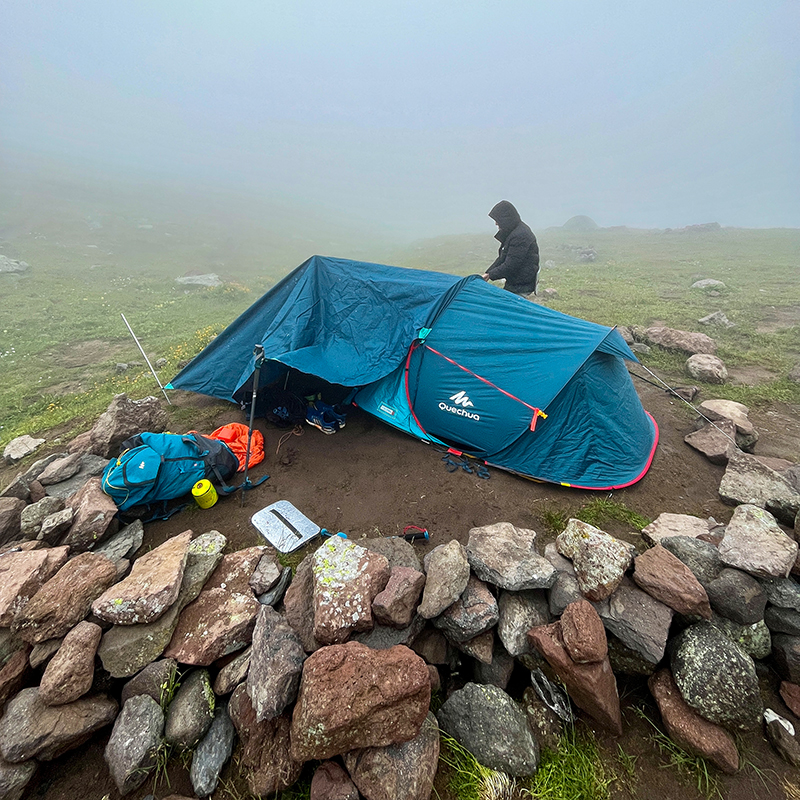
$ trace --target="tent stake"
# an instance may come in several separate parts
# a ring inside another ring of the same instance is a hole
[[[159,379],[146,354],[123,313],[121,313],[121,317],[144,358],[160,389],[166,400],[169,405],[172,405],[168,397],[164,388]]]

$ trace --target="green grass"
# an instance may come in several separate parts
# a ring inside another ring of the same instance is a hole
[[[530,796],[536,800],[608,800],[610,796],[609,787],[616,778],[615,774],[604,765],[595,737],[589,729],[580,726],[569,728],[562,738],[557,753],[543,751],[539,769],[528,785]]]
[[[570,518],[575,518],[601,529],[607,524],[612,521],[624,524],[638,532],[653,521],[630,508],[625,503],[608,498],[596,497],[576,510],[566,509],[550,506],[539,510],[538,514],[544,525],[551,535],[556,536],[564,531]]]

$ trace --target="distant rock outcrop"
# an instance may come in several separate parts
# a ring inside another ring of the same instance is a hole
[[[563,224],[563,229],[573,231],[579,231],[584,232],[597,230],[599,227],[595,221],[588,216],[584,215],[577,215],[572,217]]]

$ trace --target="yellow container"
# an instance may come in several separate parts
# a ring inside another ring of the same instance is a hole
[[[206,509],[211,507],[217,502],[218,496],[216,490],[209,480],[204,479],[197,482],[192,489],[192,494],[197,503],[201,508]]]

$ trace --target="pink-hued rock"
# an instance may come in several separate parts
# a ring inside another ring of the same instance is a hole
[[[400,629],[410,625],[416,613],[416,609],[425,583],[425,576],[422,572],[403,566],[392,567],[388,582],[384,590],[375,597],[372,606],[373,615],[378,623]]]
[[[104,556],[93,553],[82,553],[69,560],[31,599],[15,621],[14,630],[26,641],[34,645],[49,639],[62,637],[88,614],[93,600],[116,580],[116,569],[113,563]]]
[[[580,600],[567,605],[560,620],[563,641],[571,659],[577,664],[587,664],[601,662],[607,657],[608,653],[606,632],[601,619],[593,606],[587,600]]]
[[[13,496],[4,496],[0,498],[0,545],[20,538],[21,535],[20,530],[21,514],[27,503],[24,499]],[[26,485],[26,493],[29,497],[29,489]]]
[[[385,556],[362,547],[349,540],[334,536],[320,546],[312,557],[312,569],[314,608],[314,637],[322,644],[337,644],[346,641],[352,633],[371,630],[374,625],[372,614],[372,601],[385,587],[389,578],[389,565]]]
[[[0,627],[10,627],[15,619],[41,587],[57,572],[67,559],[69,548],[61,547],[9,553],[0,558]]]
[[[82,552],[90,549],[106,536],[116,532],[118,523],[115,517],[118,510],[112,499],[101,490],[101,477],[93,477],[88,480],[81,489],[68,499],[67,505],[74,510],[73,524],[60,543],[71,546],[73,552]]]
[[[298,636],[306,652],[312,652],[318,649],[321,645],[314,636],[314,612],[312,562],[313,554],[305,557],[298,566],[284,597],[284,611],[287,621]]]
[[[251,792],[258,797],[272,795],[292,785],[299,777],[304,763],[294,759],[290,751],[290,718],[287,714],[268,720],[258,722],[244,683],[234,691],[229,704],[229,714],[241,741],[241,762]]]
[[[573,662],[563,642],[560,621],[549,625],[533,628],[528,635],[532,645],[536,648],[552,667],[558,677],[565,685],[570,697],[575,704],[604,727],[619,736],[622,732],[622,720],[616,681],[608,659],[590,664],[577,664]]]
[[[58,459],[47,466],[38,477],[39,482],[44,486],[52,485],[68,479],[77,473],[81,467],[81,459],[79,454],[72,454],[65,457]]]
[[[94,662],[98,644],[102,635],[102,630],[99,625],[83,620],[65,636],[61,646],[46,667],[40,685],[39,700],[47,706],[61,705],[73,702],[84,695],[91,689],[94,677]]]
[[[700,616],[706,619],[711,619],[711,609],[707,593],[689,568],[673,554],[660,545],[656,545],[634,559],[635,571],[633,577],[636,584],[653,597],[681,614],[692,616]]]
[[[92,611],[100,619],[114,624],[131,625],[151,622],[159,618],[177,599],[188,555],[188,548],[193,535],[190,529],[173,537],[135,561],[129,576],[111,587],[93,602]]]
[[[198,597],[183,610],[171,640],[164,653],[164,657],[173,658],[181,663],[207,667],[220,657],[241,649],[250,643],[260,606],[248,583],[264,552],[264,547],[252,547],[225,556],[204,586]]]
[[[15,652],[0,670],[0,716],[7,700],[18,692],[22,687],[30,669],[29,660],[30,647],[26,647]]]
[[[780,694],[789,709],[796,717],[800,718],[800,686],[794,683],[787,681],[782,681],[780,685]]]
[[[160,399],[152,396],[146,397],[140,400],[131,400],[123,393],[115,396],[107,409],[99,418],[90,432],[89,441],[89,448],[92,453],[107,458],[116,457],[119,453],[121,443],[131,436],[147,431],[159,433],[166,429],[168,418],[166,410],[162,408]]]
[[[471,657],[484,664],[491,664],[493,658],[495,639],[493,630],[488,630],[464,642],[453,643],[455,647]]]
[[[666,730],[671,739],[679,746],[690,753],[710,760],[722,771],[728,774],[734,774],[739,769],[739,757],[735,742],[729,733],[719,726],[703,718],[684,701],[668,669],[662,669],[649,678],[648,686],[659,707]]]
[[[358,791],[347,772],[337,763],[333,761],[326,761],[319,765],[313,776],[310,789],[310,800],[359,800],[360,796]]]
[[[407,647],[400,645],[384,650],[373,650],[357,642],[323,647],[305,661],[298,698],[292,718],[291,749],[294,758],[301,762],[313,759],[324,759],[362,747],[380,747],[410,740],[417,735],[428,712],[431,691],[428,670],[423,660]]]

